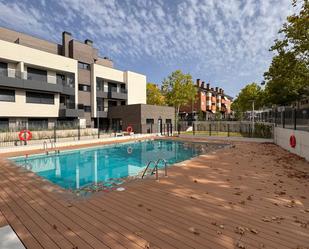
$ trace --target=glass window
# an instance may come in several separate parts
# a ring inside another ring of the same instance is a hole
[[[7,63],[0,62],[0,76],[7,76]]]
[[[54,94],[41,93],[37,92],[28,92],[27,90],[26,95],[26,103],[30,103],[45,104],[54,104]]]
[[[85,63],[81,62],[78,62],[78,68],[81,69],[90,70],[90,64]]]
[[[47,72],[46,70],[42,70],[29,67],[27,67],[27,79],[30,80],[40,81],[47,82]]]
[[[100,91],[104,91],[104,80],[101,78],[97,78],[97,90]]]
[[[146,119],[146,124],[154,124],[154,119]]]
[[[84,111],[87,112],[91,112],[91,106],[85,106],[84,104]]]
[[[15,102],[15,90],[1,89],[0,90],[0,101],[11,102]]]
[[[90,92],[91,90],[91,86],[83,84],[79,84],[78,87],[79,91],[81,91]]]

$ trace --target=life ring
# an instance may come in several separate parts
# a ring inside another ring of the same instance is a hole
[[[18,136],[21,141],[28,141],[32,139],[32,132],[31,134],[30,130],[21,130]]]
[[[133,149],[130,145],[127,149],[127,153],[130,154],[133,152]]]
[[[129,125],[127,128],[127,132],[129,133],[133,132],[133,130],[132,126]]]
[[[296,146],[296,137],[293,135],[291,135],[290,138],[290,146],[293,148],[297,147]]]

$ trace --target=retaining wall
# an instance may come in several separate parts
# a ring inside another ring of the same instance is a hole
[[[274,138],[274,143],[287,150],[304,158],[308,161],[309,161],[309,132],[307,131],[295,130],[291,129],[287,129],[279,127],[275,127]],[[296,145],[294,149],[290,145],[290,135],[294,135],[296,139]]]

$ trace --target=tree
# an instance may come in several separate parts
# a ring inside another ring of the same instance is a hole
[[[299,101],[303,98],[307,98],[309,95],[309,31],[309,4],[308,0],[304,0],[301,6],[300,12],[287,17],[287,21],[279,32],[283,38],[279,40],[275,40],[275,44],[271,47],[270,51],[275,51],[275,55],[267,72],[264,73],[264,77],[266,82],[265,92],[267,96],[267,101],[272,104],[283,105],[287,105]],[[298,1],[293,0],[293,5],[296,5]]]
[[[256,83],[252,83],[247,85],[240,91],[240,92],[233,103],[232,104],[232,109],[236,112],[236,116],[239,116],[239,113],[246,112],[244,111],[252,110],[252,101],[254,101],[255,107],[257,109],[261,107],[262,107],[263,101],[263,92],[260,86]]]
[[[181,70],[177,70],[173,72],[162,82],[162,87],[163,93],[166,99],[167,104],[175,107],[176,117],[178,117],[180,108],[181,107],[189,103],[191,103],[195,100],[196,92],[196,86],[195,88],[192,78],[193,77],[189,74],[183,74]]]
[[[160,90],[157,86],[156,84],[152,83],[147,83],[147,104],[154,105],[165,105],[165,99]]]

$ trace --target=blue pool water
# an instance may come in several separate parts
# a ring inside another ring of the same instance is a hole
[[[190,143],[175,141],[157,140],[147,141],[130,143],[126,143],[68,151],[61,151],[60,154],[40,155],[29,156],[28,159],[21,157],[10,159],[18,165],[26,168],[34,172],[38,175],[66,189],[78,189],[92,184],[103,183],[107,184],[118,179],[137,175],[145,168],[148,161],[163,158],[170,164],[186,160],[205,152],[205,147],[208,144],[194,143]]]

